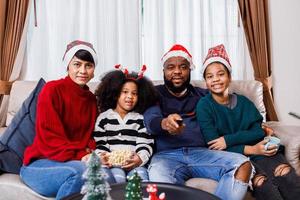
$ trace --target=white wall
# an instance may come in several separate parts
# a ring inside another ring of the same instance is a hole
[[[300,21],[299,23],[300,15],[300,0],[269,0],[270,8],[270,18],[271,40],[272,61],[273,71],[273,86],[275,106],[278,114],[279,120],[287,124],[296,125],[300,125],[300,120],[293,117],[288,114],[290,112],[294,112],[300,115]]]

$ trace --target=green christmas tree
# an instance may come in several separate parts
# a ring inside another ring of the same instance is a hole
[[[125,200],[142,200],[143,198],[143,196],[141,186],[141,179],[137,173],[136,170],[133,175],[130,177],[128,177],[128,183],[127,183],[125,191],[126,191],[125,196]]]
[[[102,171],[100,158],[97,156],[95,152],[92,152],[92,153],[87,163],[87,168],[83,175],[84,180],[85,178],[85,183],[81,189],[81,193],[84,194],[83,200],[109,200],[111,199],[109,193],[110,188],[109,184],[105,181],[105,178],[106,174]]]

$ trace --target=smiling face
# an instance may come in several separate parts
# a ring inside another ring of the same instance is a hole
[[[132,111],[137,103],[138,99],[138,89],[137,85],[133,81],[129,81],[124,84],[120,92],[120,95],[118,99],[116,108],[115,110],[119,113],[121,117],[124,117],[128,112]]]
[[[214,95],[223,95],[228,93],[228,89],[230,81],[231,81],[231,77],[228,71],[223,64],[216,62],[215,62],[211,64],[206,68],[204,77],[206,82],[207,87],[211,92]]]
[[[75,55],[71,60],[68,66],[68,74],[71,79],[76,83],[81,86],[83,86],[87,84],[94,76],[94,71],[95,67],[93,63],[79,59]]]
[[[168,89],[175,93],[179,93],[186,89],[186,88],[190,81],[190,63],[184,58],[179,56],[177,57],[172,57],[167,60],[164,64],[164,74],[165,84],[167,85]]]

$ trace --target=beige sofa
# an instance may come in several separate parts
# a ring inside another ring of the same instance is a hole
[[[291,126],[283,125],[278,122],[267,122],[270,126],[274,128],[276,135],[281,139],[282,143],[286,148],[286,157],[291,164],[296,170],[299,175],[300,173],[300,164],[299,160],[300,144],[300,126]],[[47,198],[39,195],[26,186],[20,179],[18,175],[5,173],[5,174],[0,175],[0,200],[15,200],[19,199],[26,200],[31,200],[52,199],[54,198]],[[14,116],[19,109],[22,103],[34,88],[37,82],[31,81],[15,81],[11,90],[6,122],[6,126],[8,126]],[[253,101],[263,116],[265,116],[265,108],[263,103],[262,88],[262,83],[255,81],[233,81],[230,87],[231,91],[245,95]],[[189,186],[199,188],[209,192],[214,192],[217,182],[207,179],[197,179],[189,179],[186,184]],[[198,86],[205,87],[205,84],[201,81],[196,81],[192,84]],[[94,91],[97,83],[91,83],[90,86],[91,91]],[[0,136],[6,128],[4,127],[0,127]],[[252,199],[248,193],[245,199]],[[161,81],[156,81],[155,84],[162,83]]]

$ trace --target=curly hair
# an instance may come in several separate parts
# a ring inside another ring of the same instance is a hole
[[[103,112],[109,109],[115,109],[117,105],[117,102],[120,96],[121,90],[123,86],[126,82],[133,82],[137,84],[138,90],[138,101],[136,105],[133,110],[134,111],[143,114],[145,110],[151,106],[155,105],[158,101],[158,94],[152,82],[148,78],[144,77],[138,77],[138,74],[133,72],[125,75],[122,71],[118,70],[114,70],[107,73],[101,80],[95,91],[95,96],[96,94],[98,108],[99,112]]]

